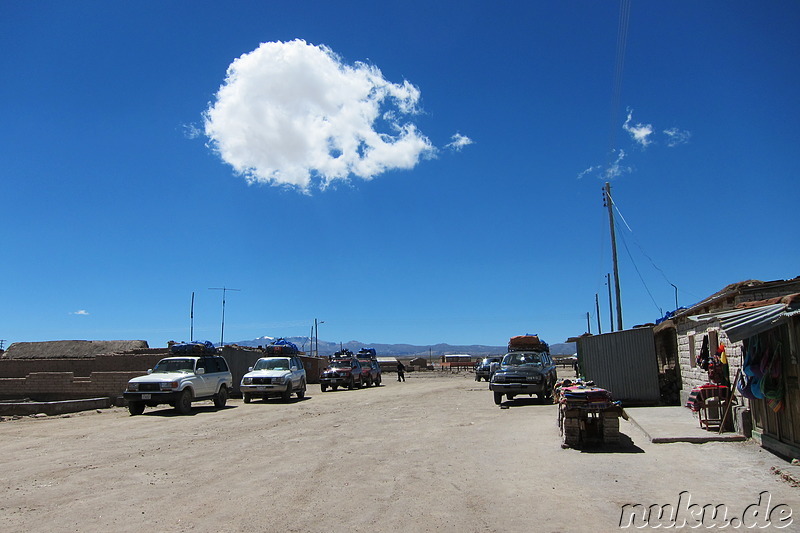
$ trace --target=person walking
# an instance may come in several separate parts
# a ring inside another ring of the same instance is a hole
[[[402,381],[405,382],[404,371],[405,373],[405,366],[398,360],[397,366],[397,370],[398,382]]]

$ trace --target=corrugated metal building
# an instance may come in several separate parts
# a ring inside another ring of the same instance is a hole
[[[594,381],[596,385],[610,391],[614,399],[637,404],[658,404],[660,399],[660,393],[657,362],[653,331],[650,326],[611,333],[577,338],[578,358],[582,375],[587,379]]]

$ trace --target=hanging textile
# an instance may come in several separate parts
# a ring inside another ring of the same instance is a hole
[[[708,335],[704,335],[700,352],[696,359],[696,365],[706,371],[708,371],[709,365],[709,342]]]

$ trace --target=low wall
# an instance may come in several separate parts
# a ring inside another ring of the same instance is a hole
[[[0,360],[0,400],[29,398],[39,402],[101,397],[116,398],[121,396],[131,378],[143,375],[161,359],[170,355],[165,347],[159,350],[139,350],[129,353],[101,355],[78,359],[30,359]],[[230,367],[233,377],[232,393],[237,396],[242,377],[264,352],[260,350],[226,346],[222,352]],[[327,364],[327,359],[300,355],[307,373],[307,384],[318,384],[320,374]]]
[[[122,395],[130,379],[146,374],[146,369],[138,371],[110,372],[92,372],[88,377],[76,376],[71,372],[33,372],[22,378],[0,378],[0,400],[27,398],[39,402],[47,401],[81,399],[102,397],[115,398]]]
[[[20,416],[33,415],[42,413],[50,416],[96,409],[102,409],[111,407],[112,403],[111,398],[105,397],[100,398],[96,398],[47,402],[0,402],[0,416]]]

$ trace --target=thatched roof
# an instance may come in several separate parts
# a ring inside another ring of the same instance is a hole
[[[64,340],[62,341],[30,342],[19,342],[11,344],[1,357],[5,359],[58,359],[89,358],[101,354],[106,354],[148,348],[147,342],[142,340],[95,341],[77,340]]]

